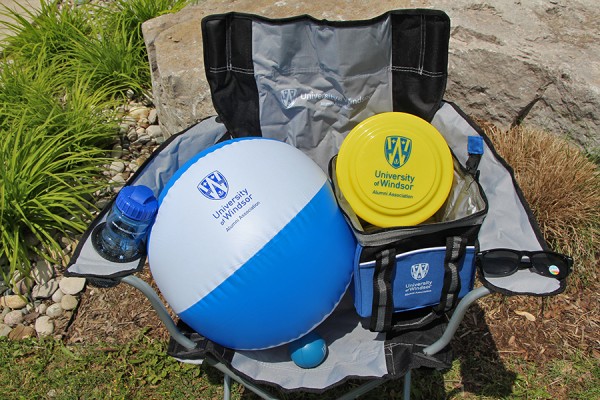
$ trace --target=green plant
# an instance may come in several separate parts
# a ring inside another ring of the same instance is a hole
[[[41,0],[39,11],[32,11],[22,5],[18,11],[5,7],[1,14],[5,17],[0,23],[9,33],[3,41],[2,46],[4,55],[16,59],[20,59],[35,64],[41,61],[45,66],[54,63],[57,57],[62,57],[64,52],[69,50],[71,44],[87,37],[92,32],[93,20],[89,18],[89,14],[84,7],[59,7],[60,1],[56,0],[52,1]]]
[[[125,92],[129,89],[139,93],[150,88],[150,72],[144,49],[143,41],[136,40],[122,26],[113,31],[101,30],[94,34],[83,39],[74,40],[69,49],[65,54],[68,65],[79,76],[89,77],[94,84],[93,89],[107,90],[113,98],[124,96]]]
[[[132,89],[139,93],[150,88],[150,74],[146,52],[141,32],[141,24],[149,18],[181,9],[189,1],[177,0],[142,0],[128,1],[120,0],[97,6],[89,5],[75,7],[65,2],[41,0],[39,11],[35,12],[23,7],[18,12],[5,7],[1,12],[5,18],[0,23],[11,34],[2,41],[4,59],[0,63],[0,160],[2,185],[0,189],[0,261],[3,278],[8,281],[18,271],[27,275],[33,254],[59,261],[58,235],[71,236],[84,230],[93,208],[92,194],[105,185],[99,166],[105,162],[102,158],[117,130],[111,111],[115,109],[115,99],[124,98],[125,91]]]
[[[110,15],[107,19],[118,26],[124,28],[126,32],[131,32],[136,40],[143,41],[142,31],[141,26],[143,22],[161,15],[178,11],[193,1],[187,0],[157,0],[153,1],[143,0],[116,0],[105,9]]]
[[[72,236],[84,229],[93,209],[93,195],[103,184],[99,174],[104,149],[116,130],[114,119],[106,111],[105,93],[92,91],[88,80],[81,78],[70,88],[52,87],[61,80],[50,72],[48,77],[38,70],[36,74],[24,68],[21,77],[16,67],[11,73],[13,78],[26,82],[30,73],[35,77],[18,90],[3,92],[0,108],[0,164],[2,168],[0,172],[0,254],[7,260],[9,267],[3,274],[6,282],[19,270],[25,276],[30,269],[30,260],[34,254],[59,263],[60,254],[59,236]],[[0,81],[0,85],[10,86],[14,81]]]
[[[150,89],[151,83],[147,51],[142,32],[142,24],[146,21],[164,14],[176,12],[193,2],[189,0],[117,0],[97,9],[97,13],[104,33],[99,33],[96,40],[91,40],[89,50],[79,49],[82,59],[88,62],[87,70],[91,71],[94,65],[105,64],[93,73],[106,77],[107,81],[118,82],[121,77],[121,85],[129,81],[130,88],[139,93]],[[117,91],[122,91],[123,86],[116,87]]]

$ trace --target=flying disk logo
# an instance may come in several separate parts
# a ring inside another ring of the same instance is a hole
[[[427,263],[419,263],[411,266],[411,273],[412,277],[416,280],[421,280],[426,277],[427,274],[429,269],[429,264]]]
[[[222,174],[218,171],[213,171],[204,178],[202,180],[197,187],[200,192],[207,198],[211,200],[219,200],[223,199],[227,196],[229,188],[228,182]]]
[[[384,152],[386,159],[391,166],[396,169],[404,165],[408,160],[411,154],[412,146],[412,139],[400,136],[387,136],[384,145]]]
[[[296,99],[297,90],[295,89],[284,89],[280,91],[280,99],[284,107],[287,109],[291,108],[294,104]]]

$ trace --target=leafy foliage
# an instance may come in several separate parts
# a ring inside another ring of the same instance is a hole
[[[106,185],[100,166],[106,163],[105,154],[118,131],[114,110],[125,98],[124,94],[131,90],[139,94],[150,89],[151,83],[147,55],[141,33],[141,25],[145,20],[164,13],[181,9],[188,2],[180,0],[123,0],[95,5],[72,6],[70,2],[55,0],[41,0],[39,11],[29,11],[24,5],[16,11],[4,7],[0,12],[4,17],[0,24],[9,34],[0,44],[3,48],[0,63],[0,185],[0,267],[4,280],[8,282],[18,270],[24,276],[28,275],[31,259],[36,255],[55,262],[60,262],[59,237],[72,236],[84,230],[94,209],[93,194]]]
[[[51,71],[33,70],[16,67],[4,69],[0,85],[10,86],[16,81],[23,83],[10,94],[14,97],[9,103],[7,98],[0,103],[0,163],[3,167],[0,171],[0,178],[4,184],[0,187],[0,232],[1,254],[8,262],[10,266],[6,280],[17,270],[27,273],[32,254],[56,260],[60,250],[58,234],[65,236],[74,234],[83,230],[93,208],[92,195],[102,184],[100,177],[100,158],[116,129],[108,114],[101,111],[101,107],[106,107],[103,93],[90,90],[89,81],[77,77],[73,86],[61,88],[59,75]],[[3,97],[8,95],[4,90]]]

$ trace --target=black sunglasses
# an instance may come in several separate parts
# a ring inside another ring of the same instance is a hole
[[[529,269],[543,276],[559,279],[564,279],[570,272],[573,261],[571,257],[559,253],[544,251],[521,251],[509,249],[493,249],[477,253],[477,260],[485,277],[504,277],[513,274],[520,269]]]

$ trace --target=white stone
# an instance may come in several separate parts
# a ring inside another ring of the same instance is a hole
[[[42,316],[36,319],[35,324],[35,331],[37,332],[38,336],[48,336],[54,333],[54,323],[50,317],[46,315],[47,316]]]
[[[126,181],[122,174],[120,173],[117,174],[111,178],[109,182],[112,184],[123,185]]]
[[[137,144],[141,144],[142,145],[147,143],[151,141],[152,139],[148,134],[144,133],[144,134],[138,136],[138,138],[135,143]]]
[[[51,297],[58,290],[59,286],[59,282],[53,279],[42,285],[36,285],[32,290],[32,296],[37,299],[46,299]]]
[[[27,301],[21,296],[17,295],[9,295],[1,298],[0,299],[0,306],[4,306],[14,310],[18,310],[23,308],[27,305]]]
[[[125,168],[125,166],[124,162],[120,161],[113,161],[110,166],[110,170],[114,173],[116,174],[117,173],[123,172]]]
[[[6,337],[11,332],[12,328],[6,324],[0,323],[0,337]]]
[[[138,107],[130,110],[129,115],[135,119],[137,121],[138,121],[143,118],[148,118],[150,111],[151,110],[146,107]]]
[[[60,303],[61,300],[64,295],[64,293],[60,288],[56,291],[55,291],[51,298],[54,303]]]
[[[47,282],[55,276],[55,272],[54,267],[52,264],[45,260],[39,260],[36,264],[32,269],[31,273],[31,277],[34,279],[37,284],[43,284]]]
[[[9,326],[13,327],[19,324],[23,321],[23,313],[19,310],[13,310],[8,313],[4,318],[4,323]]]
[[[143,118],[138,121],[138,125],[142,128],[146,128],[151,125],[150,124],[147,118]]]
[[[24,295],[24,296],[30,293],[31,288],[33,287],[35,281],[31,278],[30,277],[26,277],[26,278],[21,279],[16,283],[13,285],[12,289],[15,294],[20,295]]]
[[[86,282],[85,278],[77,277],[63,277],[59,283],[60,288],[64,294],[69,294],[74,295],[80,293],[84,288]]]
[[[114,158],[120,158],[123,156],[124,152],[122,146],[119,144],[115,144],[117,145],[114,145],[112,150],[111,153],[111,157]]]
[[[78,299],[74,296],[69,294],[65,294],[61,300],[60,304],[64,311],[65,310],[72,310],[76,308],[78,304]]]
[[[62,315],[64,311],[60,303],[54,303],[49,306],[48,307],[46,311],[46,315],[52,318],[58,317],[58,316]]]
[[[127,137],[130,142],[134,142],[138,137],[138,135],[135,129],[133,128],[127,132]]]
[[[119,124],[119,133],[122,135],[128,134],[127,133],[129,129],[129,124],[127,123],[123,123]]]
[[[45,314],[48,307],[48,305],[44,303],[40,303],[35,309],[35,311],[41,315],[43,315]]]
[[[150,137],[155,138],[163,137],[163,135],[161,127],[157,125],[152,125],[147,128],[146,127],[146,132]]]
[[[148,121],[150,125],[155,125],[158,119],[157,116],[158,116],[157,111],[156,109],[151,109],[148,116]]]

